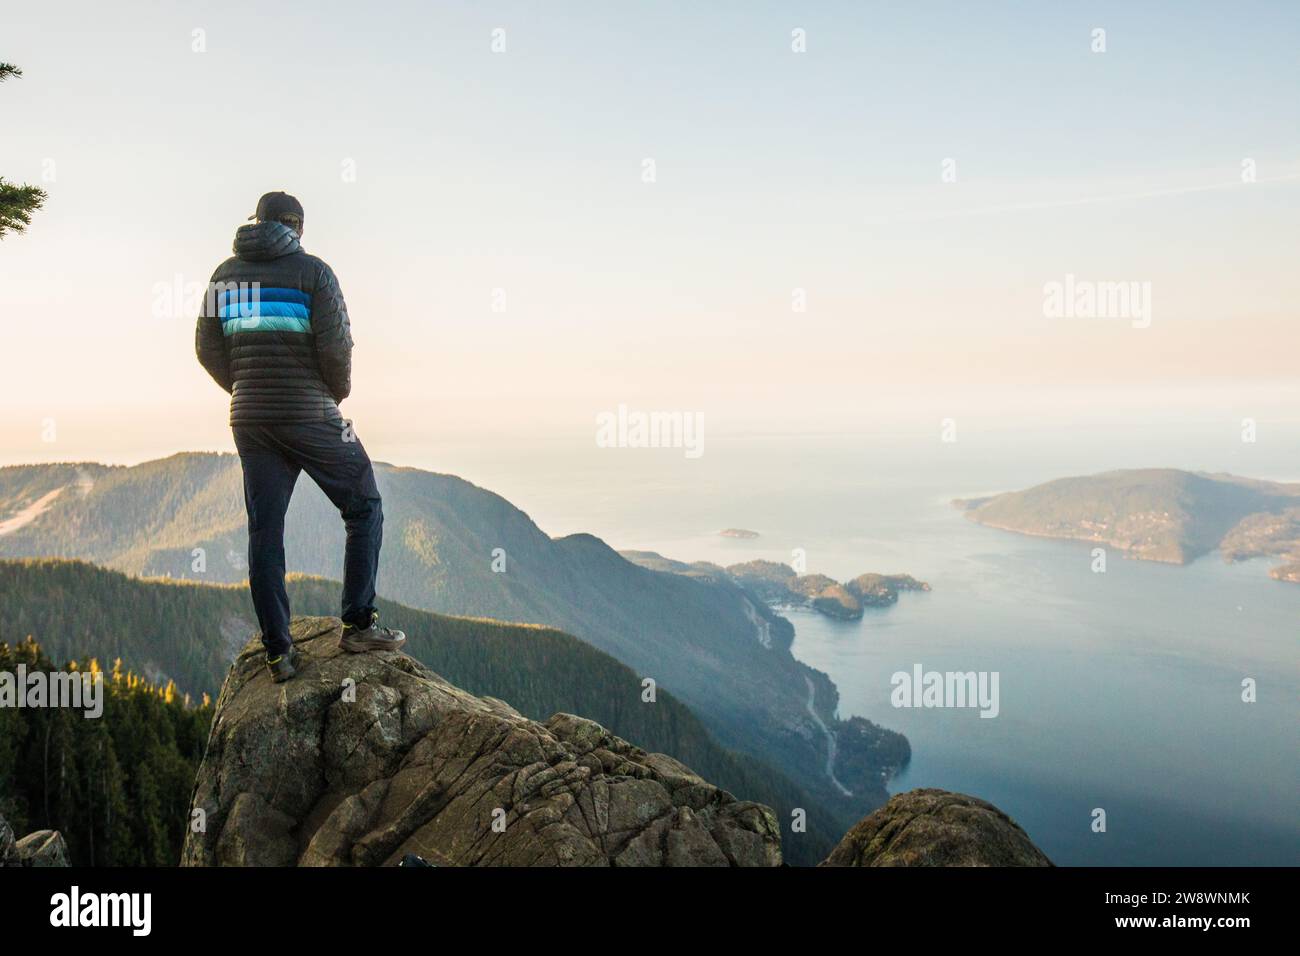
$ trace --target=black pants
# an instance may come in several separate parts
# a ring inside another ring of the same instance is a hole
[[[242,463],[249,535],[248,555],[250,591],[267,655],[275,657],[291,647],[289,603],[285,585],[284,519],[299,472],[305,471],[340,511],[347,531],[341,616],[348,623],[367,624],[373,611],[383,523],[381,500],[370,459],[347,423],[322,421],[307,423],[233,426],[234,438]]]

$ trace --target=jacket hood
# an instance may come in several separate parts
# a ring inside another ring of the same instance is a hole
[[[264,261],[278,258],[300,251],[301,247],[297,233],[281,223],[273,221],[264,221],[240,226],[237,231],[233,244],[233,252],[239,259],[247,261]]]

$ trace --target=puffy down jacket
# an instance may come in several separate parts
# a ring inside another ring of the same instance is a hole
[[[283,423],[342,419],[338,404],[349,395],[352,341],[346,306],[335,275],[327,264],[302,250],[296,233],[279,222],[269,221],[240,226],[233,243],[234,254],[214,271],[197,324],[196,349],[199,361],[217,383],[231,394],[230,425]]]

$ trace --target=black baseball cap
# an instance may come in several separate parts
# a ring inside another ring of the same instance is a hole
[[[296,216],[301,223],[305,221],[303,206],[297,198],[282,191],[265,193],[259,200],[254,214],[248,218],[257,221],[280,220],[282,216],[291,215]]]

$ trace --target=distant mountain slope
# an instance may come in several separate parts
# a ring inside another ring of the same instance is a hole
[[[1171,469],[1118,470],[1091,476],[1063,478],[1017,492],[954,502],[973,520],[992,527],[1034,535],[1092,541],[1118,549],[1129,557],[1182,564],[1218,548],[1227,561],[1265,555],[1300,560],[1300,484],[1287,484]]]
[[[827,741],[809,708],[810,686],[816,717],[836,728],[837,691],[827,676],[797,661],[790,652],[792,625],[726,576],[687,576],[637,567],[589,534],[552,539],[507,500],[457,477],[380,464],[376,475],[385,500],[385,543],[379,593],[408,605],[442,612],[545,624],[569,632],[608,653],[672,693],[700,716],[722,744],[776,765],[821,797],[843,804],[843,819],[851,822],[886,799],[884,783],[907,752],[905,739],[878,728],[871,756],[877,772],[848,783],[855,796],[846,802],[826,775]],[[30,508],[40,496],[64,488],[39,514],[0,537],[0,557],[54,556],[85,559],[134,574],[228,583],[243,580],[246,547],[240,469],[236,456],[187,453],[130,467],[91,465],[37,465],[0,468],[0,520]],[[344,533],[336,513],[312,482],[302,479],[290,508],[286,546],[290,570],[338,579],[341,575]]]
[[[532,719],[543,720],[560,711],[590,718],[645,749],[672,755],[737,795],[775,807],[787,823],[795,807],[808,810],[809,832],[787,839],[787,854],[793,863],[812,863],[826,854],[844,826],[843,816],[769,765],[718,745],[694,713],[667,692],[660,690],[654,703],[642,702],[640,677],[609,655],[568,634],[545,627],[439,615],[380,600],[382,619],[408,632],[407,652],[453,683],[475,694],[501,698]],[[236,653],[256,628],[244,585],[208,585],[172,580],[142,580],[79,561],[44,560],[0,560],[0,593],[5,594],[5,613],[0,618],[0,641],[15,644],[32,635],[56,658],[125,658],[159,686],[173,680],[191,694],[216,694]],[[317,578],[290,576],[289,589],[294,611],[308,615],[337,613],[338,584]]]

